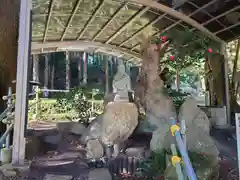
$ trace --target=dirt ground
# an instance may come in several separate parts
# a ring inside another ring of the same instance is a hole
[[[59,144],[53,145],[46,143],[39,144],[40,148],[36,155],[33,158],[30,168],[29,172],[21,174],[17,177],[8,179],[15,180],[69,180],[87,180],[89,170],[87,165],[84,148],[81,147],[78,137],[71,135],[67,134],[63,134],[60,138],[61,140]],[[224,132],[217,130],[212,131],[212,135],[220,152],[220,180],[238,180],[237,173],[237,161],[236,142],[231,136],[229,132]],[[53,135],[57,135],[56,126],[52,124],[40,122],[32,122],[29,127],[29,134],[32,136]]]

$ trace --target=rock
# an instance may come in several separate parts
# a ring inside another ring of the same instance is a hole
[[[135,104],[134,103],[124,102],[113,102],[115,103],[110,103],[105,107],[105,111],[103,115],[102,124],[101,141],[106,145],[111,145],[118,144],[127,140],[137,126],[138,124],[138,110]]]
[[[31,137],[27,137],[26,140],[26,150],[24,151],[26,151],[25,155],[26,153],[26,158],[27,160],[31,160],[33,158],[38,155],[41,150],[41,146],[43,145],[43,142],[42,142],[40,137],[32,136]]]
[[[211,136],[205,132],[201,129],[193,125],[194,126],[189,126],[186,131],[186,133],[187,147],[189,151],[197,153],[202,153],[208,155],[214,156],[215,157],[215,161],[218,161],[219,153],[219,152]]]
[[[85,134],[86,128],[82,123],[76,122],[59,122],[61,123],[57,123],[57,129],[61,132],[68,133],[72,133],[78,135],[82,135],[84,132]]]
[[[163,125],[153,132],[151,141],[150,142],[150,149],[155,152],[162,152],[162,150],[171,148],[170,147],[170,144],[175,141],[174,140],[170,132],[170,125],[166,124],[163,124]]]
[[[191,98],[189,98],[184,102],[180,108],[179,119],[184,119],[186,123],[186,134],[187,144],[188,150],[193,152],[200,153],[206,153],[204,154],[215,156],[216,160],[218,159],[219,153],[219,152],[213,140],[209,134],[210,128],[210,122],[207,116],[197,105],[196,101]]]
[[[218,166],[219,156],[219,152],[213,140],[209,134],[210,128],[210,122],[205,113],[201,109],[197,107],[197,103],[191,97],[184,102],[180,108],[179,119],[184,119],[186,123],[186,136],[188,153],[192,163],[197,175],[198,179],[205,180],[214,180],[218,178],[218,174],[219,170]],[[165,173],[165,180],[177,180],[176,172],[174,167],[169,166]]]
[[[170,119],[171,118],[175,118],[177,117],[176,112],[172,99],[166,95],[160,92],[163,91],[160,85],[160,87],[148,92],[146,96],[146,103],[147,109],[146,114],[146,118],[150,124],[151,128],[156,130],[157,129],[160,127],[165,126],[165,124],[171,125],[172,123]]]
[[[108,169],[102,168],[97,168],[99,169],[94,169],[89,172],[89,174],[88,179],[91,180],[112,180],[112,177]]]
[[[95,118],[87,128],[83,134],[81,138],[81,140],[84,144],[85,143],[90,139],[100,139],[101,134],[101,130],[103,115],[99,115],[99,116]]]
[[[86,127],[81,123],[73,123],[73,125],[72,123],[69,131],[74,134],[77,135],[81,135],[85,133],[86,131]]]
[[[210,129],[210,122],[205,112],[202,110],[197,106],[197,102],[192,98],[189,98],[185,100],[185,101],[181,106],[179,110],[179,120],[184,119],[186,123],[186,128],[192,124],[193,124],[197,127],[198,127],[202,130],[203,130],[208,133],[209,133]]]
[[[104,150],[102,144],[96,139],[90,139],[92,140],[88,140],[87,143],[87,157],[93,159],[98,159],[102,157],[103,157],[104,153]]]

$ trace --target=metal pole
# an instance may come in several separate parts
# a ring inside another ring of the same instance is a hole
[[[67,51],[65,52],[66,64],[66,90],[69,90],[70,88],[70,65],[69,52]]]
[[[181,123],[180,127],[181,125],[181,135],[183,142],[184,145],[186,149],[186,151],[188,151],[187,146],[186,131],[186,124],[185,120],[180,120],[180,125]],[[187,180],[187,175],[188,174],[184,173],[184,180]]]
[[[7,106],[9,110],[7,115],[7,119],[9,115],[10,116],[12,112],[12,107],[11,109],[12,105],[12,89],[10,86],[8,89],[8,97]],[[10,145],[10,135],[8,134],[6,138],[6,149],[9,149]],[[7,125],[7,130],[9,127],[9,122]]]
[[[25,161],[25,138],[24,136],[26,115],[27,103],[26,98],[28,95],[27,86],[28,88],[28,66],[30,43],[29,44],[30,39],[31,17],[30,18],[31,13],[32,5],[31,1],[27,0],[20,0],[20,12],[18,46],[17,68],[16,87],[16,96],[15,115],[14,126],[13,145],[12,160],[12,164],[20,165],[24,165]]]
[[[103,58],[105,62],[105,94],[106,96],[109,92],[109,84],[108,69],[108,57],[107,57],[103,55]]]
[[[85,51],[83,54],[84,67],[83,80],[83,84],[87,84],[87,63],[88,65],[87,58],[87,54]]]
[[[39,59],[37,54],[32,55],[33,57],[33,81],[38,82],[39,82]],[[36,87],[34,84],[33,88],[33,92],[37,91],[36,90],[37,85]]]
[[[240,177],[240,113],[235,113],[236,130],[237,142],[237,147],[238,161],[238,173]]]
[[[49,61],[48,54],[45,54],[44,56],[45,60],[45,64],[44,77],[44,89],[47,90],[48,88],[48,84],[49,70]],[[46,97],[48,97],[48,93],[46,90],[44,93],[45,98]]]
[[[184,180],[184,176],[182,172],[181,165],[180,163],[176,163],[175,167],[176,165],[176,172],[178,176],[178,180]],[[177,152],[175,144],[171,144],[171,148],[172,154],[173,156],[177,156]]]
[[[224,57],[224,65],[225,65],[224,67],[225,71],[224,69],[225,81],[225,89],[226,103],[226,107],[227,121],[227,125],[229,125],[230,127],[231,121],[231,116],[230,101],[229,86],[228,71],[229,67],[228,69],[228,61],[226,49],[226,43],[222,43],[221,46],[220,52]]]
[[[79,56],[78,67],[78,73],[79,85],[81,85],[82,77],[82,54],[83,53],[79,52]]]

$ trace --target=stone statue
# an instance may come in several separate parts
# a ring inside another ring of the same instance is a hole
[[[128,93],[131,92],[132,92],[131,84],[131,80],[129,76],[125,71],[125,66],[123,64],[119,64],[118,66],[118,70],[115,76],[114,75],[113,84],[113,93],[115,94],[114,101],[117,102],[129,102],[129,98]]]
[[[105,107],[103,117],[101,137],[101,141],[107,146],[113,146],[114,150],[113,156],[117,156],[120,151],[120,145],[126,141],[130,135],[131,135],[138,124],[138,111],[137,106],[133,103],[129,102],[129,92],[132,92],[131,84],[131,80],[129,76],[125,71],[125,67],[121,62],[118,66],[118,70],[113,80],[113,90],[114,98],[112,102],[108,103]]]

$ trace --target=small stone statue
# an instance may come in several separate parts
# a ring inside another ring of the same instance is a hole
[[[118,66],[118,70],[113,80],[113,91],[114,97],[113,102],[108,103],[105,107],[103,118],[102,126],[101,141],[108,147],[113,146],[113,156],[118,156],[120,149],[120,144],[124,143],[132,133],[136,127],[138,123],[138,111],[136,105],[133,103],[129,102],[129,92],[132,92],[131,84],[131,80],[129,76],[125,71],[125,67],[121,62]]]
[[[118,70],[115,76],[114,75],[113,84],[113,93],[115,94],[114,101],[115,102],[129,102],[129,98],[128,93],[131,92],[132,92],[131,84],[131,80],[129,76],[125,71],[125,66],[123,64],[119,64],[118,66]]]

